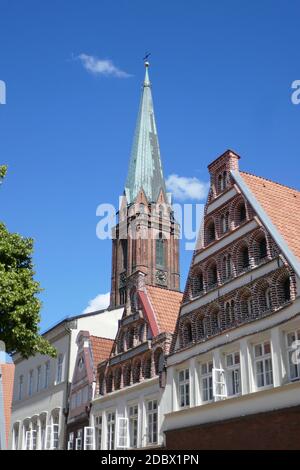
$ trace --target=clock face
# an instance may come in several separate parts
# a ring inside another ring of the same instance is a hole
[[[166,285],[167,280],[167,276],[165,272],[163,271],[156,271],[156,280],[158,284]]]

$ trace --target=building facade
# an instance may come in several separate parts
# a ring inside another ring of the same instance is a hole
[[[9,439],[11,420],[11,414],[13,391],[14,376],[14,372],[15,366],[11,363],[7,363],[6,358],[4,353],[0,351],[0,450],[7,450],[9,443]]]
[[[127,180],[120,210],[118,224],[113,232],[111,306],[124,305],[124,311],[109,359],[98,364],[98,381],[97,394],[91,404],[90,432],[94,434],[95,449],[119,449],[153,447],[161,446],[163,442],[162,426],[166,405],[164,401],[165,372],[165,359],[170,350],[172,339],[182,295],[179,291],[179,254],[178,243],[179,227],[174,218],[169,196],[166,192],[153,107],[151,88],[148,73],[149,63],[145,63],[146,71]]]
[[[122,314],[123,309],[110,310],[81,315],[63,320],[54,327],[46,331],[43,336],[57,349],[57,358],[37,355],[24,360],[18,353],[14,355],[15,373],[11,425],[11,437],[10,448],[14,450],[53,450],[66,448],[67,437],[66,433],[69,404],[70,385],[73,377],[77,352],[76,338],[81,330],[86,330],[98,335],[105,333],[106,337],[114,338],[117,330],[118,321]]]
[[[239,156],[230,150],[209,165],[211,184],[198,246],[194,254],[178,319],[171,352],[167,360],[167,403],[171,404],[165,416],[163,428],[166,435],[166,448],[173,449],[285,449],[299,448],[300,410],[299,406],[300,386],[300,363],[299,359],[300,319],[299,277],[300,273],[300,192],[265,179],[239,171]]]
[[[90,404],[95,395],[97,376],[97,365],[101,362],[109,357],[113,344],[113,340],[92,335],[87,331],[79,331],[77,338],[77,356],[75,362],[73,377],[70,389],[69,402],[69,411],[67,421],[67,450],[85,450],[86,443],[88,438],[86,430],[89,426]]]

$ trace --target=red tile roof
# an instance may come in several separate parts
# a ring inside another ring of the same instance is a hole
[[[4,401],[4,405],[5,425],[6,431],[7,447],[8,445],[9,435],[10,429],[11,413],[12,399],[13,395],[14,373],[15,368],[14,364],[7,363],[9,364],[0,364],[0,366],[2,377],[3,393]]]
[[[104,338],[91,335],[90,338],[93,356],[94,366],[95,367],[101,362],[109,358],[114,341],[111,339]]]
[[[300,191],[248,173],[240,172],[240,174],[250,190],[278,230],[281,235],[285,240],[289,247],[300,261]]]
[[[160,333],[165,332],[173,333],[176,325],[176,321],[178,316],[183,294],[180,292],[153,286],[146,286],[146,290],[155,315],[157,320]]]

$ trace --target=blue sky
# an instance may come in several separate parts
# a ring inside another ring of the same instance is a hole
[[[296,1],[188,0],[106,0],[75,1],[66,0],[25,1],[0,0],[0,79],[7,83],[7,105],[0,105],[0,162],[9,164],[9,173],[0,195],[0,217],[10,229],[35,238],[36,275],[44,289],[42,319],[43,329],[67,315],[81,313],[91,299],[110,290],[111,242],[96,239],[96,206],[104,202],[116,204],[125,182],[144,71],[142,59],[145,51],[151,51],[151,75],[155,109],[165,176],[195,177],[204,183],[208,181],[207,164],[230,147],[242,156],[240,168],[299,188],[299,167],[300,145],[299,135],[300,107],[291,103],[291,83],[300,78],[299,43],[300,4]],[[90,73],[79,58],[81,54],[109,61],[130,77]],[[183,288],[192,252],[181,253],[182,286]]]

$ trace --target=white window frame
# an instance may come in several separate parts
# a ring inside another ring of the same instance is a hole
[[[69,451],[74,450],[74,432],[70,432],[72,433],[69,433],[67,445],[67,450]]]
[[[117,449],[128,449],[129,445],[128,433],[129,421],[127,417],[117,417]]]
[[[84,427],[84,450],[95,450],[95,428],[93,427],[88,426]]]
[[[129,407],[128,411],[129,421],[129,448],[133,449],[138,447],[139,422],[139,408],[138,404],[131,404]]]
[[[212,360],[208,360],[208,361],[200,363],[200,383],[201,399],[202,403],[209,403],[214,401],[213,388],[213,379],[212,374],[213,366],[213,362]],[[203,372],[203,366],[206,366],[206,372]],[[205,399],[205,391],[207,395],[207,399]]]
[[[42,369],[41,366],[38,366],[37,369],[37,374],[36,391],[38,393],[40,391],[41,387]]]
[[[213,367],[212,372],[212,380],[213,394],[214,398],[226,398],[227,396],[226,377],[224,369],[218,368]]]
[[[63,372],[64,356],[61,352],[58,356],[57,361],[56,378],[56,385],[62,383],[63,379]]]
[[[149,446],[158,444],[158,436],[159,428],[158,424],[159,416],[159,411],[158,400],[156,399],[151,399],[153,400],[148,400],[146,403],[146,412],[147,426],[146,431],[147,441],[147,445]],[[150,403],[151,405],[151,410],[150,407]],[[156,405],[154,408],[154,404]],[[155,440],[155,436],[156,434],[156,438]]]
[[[108,411],[106,414],[106,428],[107,426],[106,432],[107,430],[106,437],[106,446],[107,450],[115,450],[116,432],[116,411]]]
[[[94,417],[95,431],[95,447],[97,450],[101,450],[102,448],[102,444],[103,426],[103,422],[102,415],[97,415]]]
[[[189,368],[186,368],[178,370],[178,404],[179,408],[186,408],[190,406],[190,372]]]
[[[44,383],[44,387],[45,389],[49,387],[50,379],[50,361],[48,360],[45,364],[45,370]]]
[[[300,353],[299,355],[300,343],[300,326],[299,328],[288,331],[287,331],[285,336],[287,356],[288,372],[289,379],[291,382],[300,380],[300,361],[297,364],[292,363],[292,357],[298,360],[299,359],[300,360]],[[289,335],[293,335],[292,334],[294,335],[295,339],[290,345],[289,343]],[[296,372],[296,376],[292,378],[291,368],[293,367],[294,368]]]
[[[231,353],[227,353],[225,357],[226,367],[226,374],[227,392],[227,396],[230,397],[237,396],[241,395],[241,378],[240,355],[240,351],[236,351]],[[236,362],[236,356],[240,357],[239,358],[239,362]],[[228,364],[228,359],[231,358],[231,364]]]
[[[273,370],[272,352],[271,348],[271,344],[269,340],[266,340],[261,342],[257,343],[253,346],[254,366],[255,384],[257,390],[260,390],[268,388],[272,388],[274,383]],[[262,348],[262,353],[260,356],[256,356],[256,350],[257,346]],[[263,385],[258,385],[258,379],[260,375],[263,379]],[[265,347],[268,343],[270,349],[270,353],[265,353]],[[268,384],[266,383],[267,381],[268,374],[271,374],[272,381]],[[258,372],[258,364],[261,363],[262,367],[262,372]],[[270,371],[266,367],[267,363],[271,365]]]
[[[34,377],[34,371],[32,370],[30,370],[28,374],[28,394],[30,398],[33,394]]]
[[[82,429],[78,429],[77,432],[77,434],[75,440],[75,450],[80,451],[83,449],[83,433]]]

